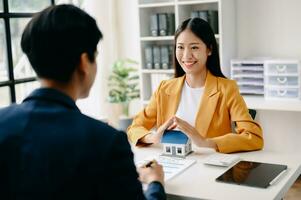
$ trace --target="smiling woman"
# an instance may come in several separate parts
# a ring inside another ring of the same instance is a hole
[[[260,125],[255,122],[250,115],[243,99],[239,92],[238,87],[234,81],[226,79],[221,70],[217,45],[214,34],[209,24],[205,21],[199,18],[190,18],[181,23],[175,33],[175,49],[174,58],[175,78],[167,81],[162,81],[152,97],[147,107],[136,116],[132,124],[128,129],[129,138],[134,144],[141,143],[158,143],[166,130],[175,129],[179,130],[186,134],[197,146],[213,148],[220,152],[227,153],[242,151],[248,151],[261,149],[263,145],[262,131]],[[236,122],[236,133],[232,133],[231,122]],[[151,131],[152,127],[157,127],[157,131]]]
[[[205,81],[207,68],[206,67],[207,57],[212,54],[211,53],[211,49],[207,47],[205,43],[194,34],[191,30],[187,29],[181,33],[178,37],[177,39],[176,50],[176,58],[182,69],[186,74],[186,78],[188,83],[191,87],[201,87],[204,85]],[[200,76],[200,80],[204,80],[201,82],[195,82],[199,85],[192,85],[192,73],[195,77],[196,75]]]

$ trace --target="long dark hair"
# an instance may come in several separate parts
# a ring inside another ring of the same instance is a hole
[[[184,71],[178,62],[176,58],[176,42],[178,37],[184,30],[189,29],[200,39],[204,42],[207,47],[207,48],[211,49],[211,54],[207,59],[206,67],[214,76],[226,78],[222,72],[221,70],[218,50],[217,45],[217,43],[213,32],[209,24],[204,20],[200,18],[189,18],[180,24],[175,33],[174,46],[174,50],[173,63],[175,71],[175,77],[179,77],[184,75],[185,73]]]

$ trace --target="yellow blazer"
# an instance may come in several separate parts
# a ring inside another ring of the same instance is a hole
[[[246,151],[262,149],[263,147],[263,141],[262,130],[259,124],[254,121],[250,115],[247,107],[240,93],[235,81],[214,76],[208,70],[203,97],[196,116],[195,127],[198,132],[205,138],[209,138],[214,141],[217,145],[219,152],[227,153],[241,151]],[[152,96],[150,102],[134,119],[132,125],[128,128],[127,132],[129,139],[132,143],[136,144],[138,140],[148,134],[154,126],[159,127],[167,120],[171,117],[175,115],[180,101],[181,92],[185,79],[185,74],[184,76],[161,82],[158,88]],[[236,133],[232,133],[231,121],[236,123]]]

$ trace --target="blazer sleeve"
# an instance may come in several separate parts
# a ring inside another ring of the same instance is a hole
[[[217,145],[219,151],[223,153],[228,153],[242,151],[246,151],[257,150],[262,149],[264,144],[263,139],[262,130],[259,124],[254,121],[250,115],[247,107],[242,97],[239,92],[237,84],[232,80],[226,90],[227,106],[231,117],[231,121],[235,122],[236,126],[236,133],[229,133],[219,137],[211,138]]]
[[[158,103],[159,93],[160,89],[163,84],[164,81],[162,81],[157,89],[152,96],[148,105],[140,112],[134,117],[132,124],[128,127],[127,132],[130,142],[136,145],[139,139],[140,139],[149,133],[150,133],[151,129],[154,127],[157,121],[157,117],[158,109],[157,105]]]
[[[117,132],[115,136],[115,140],[113,143],[111,151],[109,152],[110,156],[108,156],[108,162],[106,163],[105,174],[107,174],[106,191],[110,191],[107,199],[136,199],[138,200],[143,199],[147,199],[156,200],[154,199],[162,200],[166,199],[165,191],[161,183],[157,182],[150,183],[144,195],[140,181],[138,179],[138,174],[135,166],[133,161],[134,159],[132,152],[125,133],[121,132]]]

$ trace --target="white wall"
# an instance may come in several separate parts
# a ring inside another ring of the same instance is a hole
[[[237,47],[238,57],[246,57],[255,56],[264,57],[269,56],[281,58],[296,58],[301,60],[301,28],[300,24],[301,14],[301,0],[237,0]],[[265,140],[265,148],[278,151],[301,152],[301,112],[266,111],[259,111],[258,116],[260,123],[263,127]]]
[[[85,0],[83,4],[83,8],[91,15],[95,18],[100,29],[103,34],[103,38],[100,42],[98,46],[98,51],[99,53],[97,59],[98,68],[96,78],[93,86],[91,90],[88,98],[78,101],[77,104],[82,112],[88,115],[99,119],[108,118],[108,114],[110,111],[110,105],[107,100],[108,92],[107,82],[111,66],[112,66],[117,57],[118,51],[118,40],[116,40],[118,33],[116,27],[116,23],[117,19],[116,15],[116,3],[119,0]]]
[[[118,39],[117,37],[118,43],[118,58],[130,58],[134,60],[139,61],[140,60],[139,39],[139,26],[138,11],[137,7],[138,3],[137,0],[117,0],[117,23]],[[138,99],[131,102],[129,111],[130,115],[134,115],[141,110],[142,106],[140,100]]]
[[[259,111],[258,110],[257,119],[262,126],[264,135],[265,143],[265,149],[280,152],[286,152],[299,153],[301,158],[301,112],[296,112],[274,111],[261,111],[263,110]]]
[[[237,0],[237,47],[238,57],[261,56],[267,56],[291,58],[296,58],[301,59],[301,28],[300,24],[301,14],[301,0]]]
[[[137,0],[117,0],[117,17],[118,39],[118,56],[122,58],[131,58],[136,60],[140,60],[139,49],[139,32],[138,17]]]

